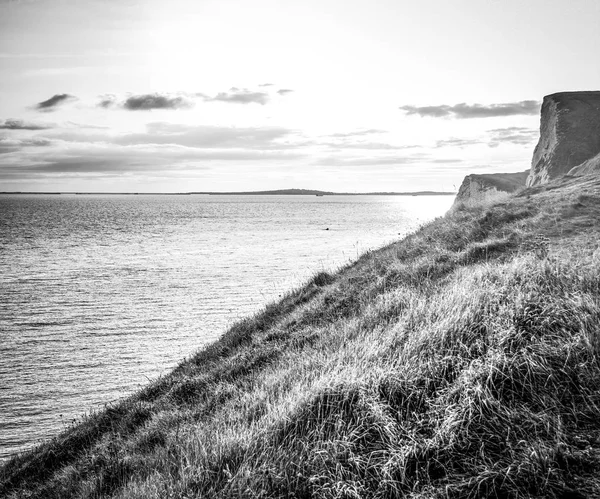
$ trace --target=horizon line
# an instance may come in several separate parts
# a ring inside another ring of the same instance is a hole
[[[0,195],[14,195],[18,194],[35,195],[313,195],[405,195],[456,195],[456,191],[435,191],[431,190],[409,191],[380,191],[358,192],[343,192],[323,191],[307,189],[276,189],[272,190],[248,191],[203,191],[173,192],[125,191],[121,192],[99,191],[0,191]]]

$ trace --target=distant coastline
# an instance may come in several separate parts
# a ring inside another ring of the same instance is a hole
[[[358,193],[350,192],[336,192],[301,189],[284,189],[282,190],[252,191],[231,191],[227,192],[209,191],[179,192],[77,192],[52,192],[6,191],[0,192],[0,195],[16,195],[20,194],[31,195],[297,195],[320,196],[363,196],[367,195],[376,196],[431,196],[456,195],[456,192],[434,191],[394,192],[362,192]]]

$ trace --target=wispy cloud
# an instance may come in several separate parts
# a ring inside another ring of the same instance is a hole
[[[100,107],[107,109],[117,105],[118,104],[117,99],[117,97],[113,94],[107,94],[99,96],[100,100],[97,105]]]
[[[78,123],[70,121],[65,121],[67,122],[62,123],[62,127],[69,129],[89,129],[106,130],[110,130],[110,127],[105,125],[99,125],[82,123]]]
[[[68,94],[65,93],[61,94],[56,94],[48,99],[44,101],[38,103],[35,107],[38,111],[46,112],[53,111],[57,107],[67,102],[78,100],[75,96]]]
[[[154,122],[147,125],[146,132],[137,134],[127,134],[114,139],[116,143],[127,145],[148,144],[173,144],[198,148],[226,148],[249,149],[286,149],[291,148],[290,144],[282,143],[280,139],[288,138],[293,134],[293,130],[282,127],[227,127],[204,125],[187,125],[162,122]]]
[[[133,111],[144,111],[156,109],[186,109],[194,106],[194,99],[200,99],[205,102],[220,102],[236,104],[254,104],[265,105],[270,101],[273,94],[262,90],[253,90],[245,88],[232,87],[228,91],[220,92],[215,95],[210,95],[201,92],[191,93],[180,93],[176,95],[156,93],[148,94],[131,95],[124,99],[119,98],[113,94],[100,95],[96,106],[106,109],[123,109]],[[292,93],[293,89],[280,89],[276,93],[282,96]],[[269,87],[273,84],[263,84],[258,87]]]
[[[54,128],[56,125],[49,123],[35,122],[27,121],[19,119],[15,119],[9,118],[0,123],[0,129],[9,130],[42,130]]]
[[[110,143],[124,146],[153,145],[165,145],[182,146],[200,149],[279,150],[291,150],[307,144],[294,130],[277,126],[251,127],[226,127],[207,125],[189,125],[164,122],[152,122],[147,124],[144,132],[135,133],[115,134],[100,128],[93,132],[84,132],[75,128],[54,130],[45,134],[47,137],[71,143]]]
[[[208,102],[222,102],[238,104],[249,104],[254,103],[264,105],[268,103],[270,99],[270,95],[266,92],[258,91],[254,91],[247,89],[240,89],[236,87],[232,87],[228,92],[219,92],[216,96],[212,97],[202,94],[197,94]]]
[[[373,134],[387,133],[387,130],[377,129],[366,129],[362,130],[358,130],[347,132],[330,134],[328,137],[339,138],[344,138],[362,136]]]
[[[409,155],[400,155],[375,157],[371,156],[367,157],[355,157],[333,156],[318,159],[316,164],[320,165],[329,166],[356,167],[379,166],[388,166],[390,167],[403,165],[426,164],[437,164],[460,163],[464,160],[453,158],[433,158],[429,155],[425,153],[417,153]]]
[[[239,165],[249,162],[253,164],[263,164],[267,162],[277,162],[301,158],[300,154],[289,154],[281,151],[215,150],[207,150],[171,145],[156,145],[122,146],[114,144],[96,143],[74,145],[54,143],[55,147],[38,154],[34,151],[22,149],[17,152],[13,150],[5,150],[8,154],[0,155],[0,178],[34,178],[42,174],[78,174],[136,173],[140,174],[158,172],[168,176],[171,171],[185,171],[192,172],[211,168],[216,164],[231,163]]]
[[[447,139],[439,140],[435,143],[435,148],[457,147],[462,148],[480,145],[486,145],[493,148],[497,147],[503,144],[509,144],[527,146],[534,144],[539,135],[539,130],[525,127],[513,127],[501,128],[488,130],[486,135],[481,135],[477,137],[451,137]]]
[[[32,53],[16,53],[0,52],[0,59],[88,59],[91,57],[107,57],[111,58],[118,57],[136,57],[153,56],[152,52],[131,51],[97,50],[86,51],[67,53],[42,52]],[[0,0],[0,5],[6,1],[11,2],[11,0]]]
[[[382,142],[350,142],[346,141],[344,142],[314,142],[315,145],[323,146],[336,149],[340,151],[347,149],[378,150],[400,150],[415,149],[421,147],[417,145],[395,145]]]
[[[504,143],[511,143],[511,144],[527,146],[532,145],[539,139],[539,130],[525,127],[509,127],[507,128],[502,128],[489,130],[490,137],[489,146],[494,147]]]
[[[351,131],[334,133],[323,136],[324,140],[315,141],[313,145],[323,146],[341,151],[349,149],[362,150],[402,150],[419,148],[421,146],[413,144],[407,145],[399,145],[393,144],[380,140],[375,141],[369,140],[371,135],[379,135],[389,133],[385,130],[381,129],[360,129]]]
[[[52,144],[51,140],[44,138],[39,138],[15,139],[10,138],[6,137],[0,137],[0,154],[5,154],[19,151],[29,147],[41,147],[48,146]]]
[[[299,140],[294,131],[281,127],[239,127],[193,126],[161,122],[147,124],[146,133],[132,133],[119,135],[101,131],[87,133],[73,128],[52,130],[43,137],[37,136],[32,139],[10,140],[6,138],[0,140],[0,178],[21,179],[47,178],[61,174],[74,177],[84,175],[159,174],[168,176],[176,170],[180,176],[186,171],[192,176],[199,170],[217,167],[242,168],[246,165],[255,168],[261,165],[294,161],[305,158],[306,153],[292,142]],[[33,146],[49,146],[42,149]]]
[[[404,111],[408,115],[418,115],[424,117],[468,119],[511,116],[520,115],[538,115],[540,108],[541,102],[532,100],[519,101],[521,102],[493,104],[486,105],[461,103],[452,106],[448,105],[426,106],[420,107],[409,105],[400,106],[400,109]]]
[[[457,147],[462,148],[471,146],[478,145],[485,143],[481,138],[462,138],[452,137],[450,138],[436,141],[435,146],[437,148],[453,147]]]

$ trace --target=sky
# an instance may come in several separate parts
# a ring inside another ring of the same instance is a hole
[[[297,188],[352,192],[385,191],[456,191],[466,174],[522,171],[528,169],[539,134],[539,112],[543,96],[561,91],[599,90],[600,0],[174,0],[0,0],[0,191],[170,192],[255,190]]]

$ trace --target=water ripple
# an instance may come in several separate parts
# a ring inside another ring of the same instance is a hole
[[[335,268],[357,257],[363,250],[380,246],[449,208],[452,198],[383,197],[139,196],[0,196],[0,445],[0,460],[53,435],[84,413],[123,396],[168,370],[206,343],[215,339],[234,321],[253,312],[319,270]]]

